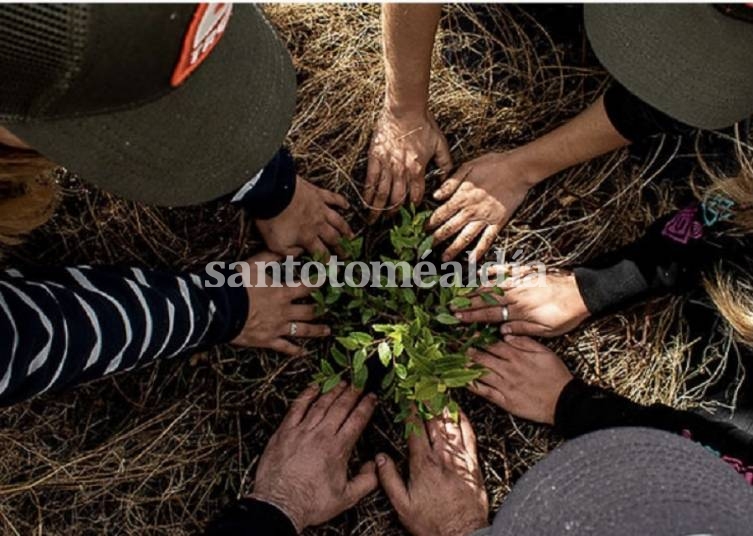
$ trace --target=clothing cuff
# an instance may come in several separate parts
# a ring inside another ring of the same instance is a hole
[[[209,275],[207,271],[201,272],[202,285],[216,308],[214,325],[212,330],[207,335],[208,340],[203,343],[209,345],[226,343],[232,340],[238,335],[245,324],[249,311],[249,299],[247,289],[242,286],[236,287],[227,285],[229,278],[239,272],[233,269],[223,268],[215,269],[224,279],[225,283],[218,287],[208,286],[216,283],[214,277]]]
[[[205,532],[205,536],[297,536],[296,528],[288,516],[276,506],[256,499],[244,498],[224,510],[214,519]]]
[[[583,409],[582,404],[583,400],[590,398],[602,391],[600,388],[589,385],[580,379],[574,377],[563,389],[559,397],[555,408],[554,431],[568,440],[585,432],[581,424],[585,421],[584,417],[579,410]]]
[[[287,149],[281,148],[268,164],[254,177],[247,182],[233,197],[232,202],[242,206],[252,219],[270,219],[280,214],[291,202],[295,192],[296,182],[296,169],[295,160]]]
[[[573,270],[578,288],[586,306],[592,315],[602,314],[636,298],[642,294],[648,291],[648,283],[633,261],[625,259],[610,266],[599,268],[578,267]]]

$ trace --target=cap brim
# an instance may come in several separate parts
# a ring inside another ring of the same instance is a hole
[[[638,97],[659,110],[684,123],[699,128],[714,129],[729,126],[753,114],[753,71],[750,58],[753,53],[753,24],[726,16],[710,5],[698,4],[587,4],[584,9],[586,30],[593,49],[600,61],[617,80]]]
[[[231,20],[221,40],[210,55],[183,85],[160,99],[130,110],[82,118],[58,120],[35,124],[20,124],[10,127],[14,133],[45,156],[103,189],[130,199],[158,205],[180,206],[205,202],[233,192],[262,168],[280,147],[290,126],[295,107],[295,74],[289,54],[257,7],[252,5],[235,5]]]

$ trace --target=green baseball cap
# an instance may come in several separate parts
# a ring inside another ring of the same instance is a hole
[[[584,8],[585,26],[592,48],[603,65],[618,81],[639,98],[677,120],[698,128],[715,129],[729,126],[753,114],[753,22],[753,8],[743,4],[736,6],[716,6],[705,4],[586,4]]]
[[[257,5],[203,4],[8,4],[0,6],[0,123],[45,156],[101,188],[130,199],[161,205],[179,206],[204,202],[230,193],[250,179],[276,154],[290,126],[295,106],[295,74],[289,54]]]

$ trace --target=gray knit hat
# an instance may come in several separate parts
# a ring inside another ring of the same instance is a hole
[[[513,489],[496,516],[491,533],[495,536],[558,536],[570,534],[580,536],[688,536],[692,535],[749,536],[753,533],[753,490],[741,475],[711,451],[688,439],[662,431],[638,428],[621,428],[597,432],[566,442],[525,474]]]
[[[753,8],[745,4],[734,6],[714,6],[707,4],[611,4],[586,4],[585,9],[585,26],[591,44],[600,61],[615,78],[636,96],[675,119],[695,127],[713,129],[729,126],[753,114]]]

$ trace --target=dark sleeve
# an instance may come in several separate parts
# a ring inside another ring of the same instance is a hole
[[[242,499],[224,510],[212,521],[205,532],[205,536],[297,536],[297,532],[292,522],[281,510],[270,504],[252,499]]]
[[[265,167],[245,184],[232,198],[232,202],[241,206],[245,209],[252,219],[270,219],[280,214],[290,203],[295,192],[296,182],[296,168],[294,159],[287,149],[282,148]]]
[[[177,274],[134,268],[78,266],[39,271],[8,270],[0,273],[0,405],[9,405],[50,390],[57,390],[120,371],[132,369],[158,359],[167,359],[216,344],[232,340],[242,328],[248,313],[247,289],[220,285],[208,274]],[[226,278],[235,271],[218,269],[214,273]]]
[[[608,118],[617,131],[625,138],[634,142],[659,134],[684,134],[694,131],[692,127],[678,121],[641,100],[616,81],[611,85],[604,94],[604,104]]]
[[[589,385],[578,379],[573,379],[563,390],[558,401],[555,414],[555,431],[568,439],[599,430],[616,427],[643,427],[659,429],[685,436],[713,450],[742,473],[753,483],[753,436],[748,435],[729,423],[714,421],[692,412],[677,410],[661,404],[645,406],[633,402],[615,393],[599,387]]]
[[[682,291],[697,283],[700,273],[719,259],[728,247],[724,245],[725,221],[731,217],[731,202],[715,197],[702,204],[695,204],[657,220],[639,240],[574,269],[575,277],[585,304],[593,315],[601,314],[652,294]]]

